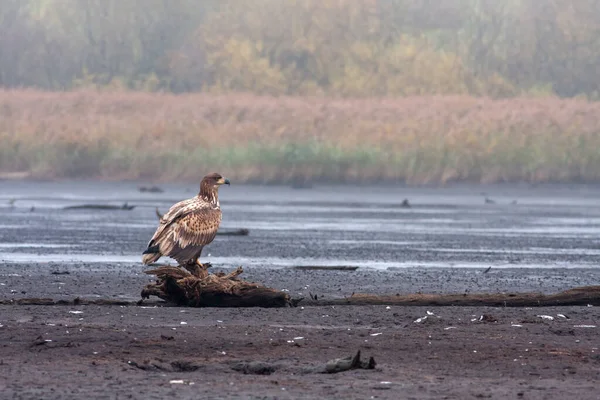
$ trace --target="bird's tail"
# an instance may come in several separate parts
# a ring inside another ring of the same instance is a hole
[[[157,261],[162,255],[159,250],[157,246],[151,246],[153,247],[149,247],[143,252],[142,261],[144,265],[148,265],[152,263]]]
[[[148,265],[152,263],[157,261],[162,255],[159,253],[152,253],[148,254],[144,254],[142,258],[142,261],[144,265]]]

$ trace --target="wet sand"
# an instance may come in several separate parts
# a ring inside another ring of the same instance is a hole
[[[312,306],[282,309],[184,309],[162,306],[155,300],[144,306],[0,306],[0,398],[167,398],[451,398],[598,398],[593,382],[599,378],[598,307],[491,308],[454,307]],[[249,237],[218,237],[203,254],[221,271],[244,265],[244,278],[289,291],[292,297],[323,296],[327,299],[361,293],[555,292],[578,286],[597,285],[600,223],[599,187],[576,185],[409,188],[380,186],[367,187],[329,186],[303,190],[277,187],[234,186],[220,190],[225,228],[250,228]],[[151,279],[137,260],[156,224],[155,206],[164,212],[172,202],[193,195],[194,185],[163,185],[165,193],[138,193],[138,183],[54,183],[0,182],[0,300],[36,297],[138,300],[141,288]],[[330,359],[353,355],[358,350],[377,361],[376,369],[324,374],[319,369]],[[65,206],[88,203],[121,205],[125,202],[136,207],[130,211],[61,210]],[[292,265],[359,265],[356,271],[292,270]],[[243,374],[238,365],[252,361],[265,362],[270,375]],[[402,208],[402,199],[409,198],[412,208]]]

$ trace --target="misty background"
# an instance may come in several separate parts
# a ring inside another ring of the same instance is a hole
[[[0,0],[0,138],[0,169],[6,176],[131,178],[136,179],[193,179],[199,170],[221,168],[240,181],[334,180],[357,181],[380,179],[420,183],[454,181],[596,181],[600,170],[599,138],[600,58],[600,0],[440,0],[258,0],[254,1],[178,0]]]

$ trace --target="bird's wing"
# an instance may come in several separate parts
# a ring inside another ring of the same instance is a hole
[[[202,208],[197,208],[181,217],[171,224],[164,231],[164,233],[157,241],[160,247],[160,252],[181,262],[187,261],[199,256],[199,254],[203,247],[213,241],[215,237],[221,221],[221,210],[210,207],[204,207]]]
[[[191,198],[189,199],[183,200],[175,204],[170,208],[168,212],[161,217],[159,221],[159,225],[151,239],[148,244],[148,248],[155,244],[158,239],[173,222],[192,211],[195,207],[195,203],[197,203],[197,198]]]
[[[196,246],[203,246],[209,244],[215,237],[221,221],[221,212],[219,209],[207,208],[201,208],[195,210],[180,218],[176,223],[172,224],[170,231],[170,236],[177,242],[180,247],[184,248],[191,245]]]
[[[209,203],[198,197],[194,197],[175,204],[169,210],[160,220],[159,226],[150,241],[148,247],[155,247],[164,255],[169,256],[181,262],[190,260],[198,256],[202,248],[214,240],[221,221],[221,212],[219,208],[215,208]]]

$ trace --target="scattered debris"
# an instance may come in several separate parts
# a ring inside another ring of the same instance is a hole
[[[483,273],[485,274],[489,272],[492,268],[492,266],[489,266]]]
[[[404,199],[401,204],[400,206],[403,208],[411,208],[411,206],[408,199]]]
[[[353,356],[351,356],[344,358],[334,359],[327,362],[325,366],[325,373],[335,373],[342,372],[354,369],[375,369],[376,363],[373,357],[369,357],[368,361],[361,361],[361,355],[360,350]]]
[[[498,319],[495,317],[489,314],[483,314],[479,319],[480,322],[493,323],[498,322]]]
[[[486,205],[487,204],[496,204],[496,202],[488,197],[485,197],[484,201]]]
[[[68,275],[71,273],[68,271],[52,271],[51,274],[54,275]]]
[[[554,317],[549,315],[538,315],[536,316],[546,320],[554,320]]]
[[[45,339],[40,335],[32,342],[31,347],[43,345],[52,341],[53,340]]]

